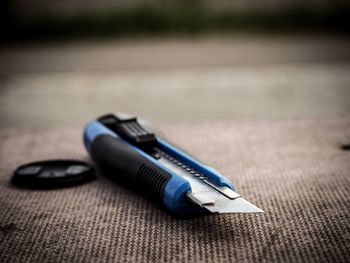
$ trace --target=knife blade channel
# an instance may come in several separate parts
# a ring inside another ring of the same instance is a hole
[[[197,171],[193,168],[161,150],[157,148],[157,151],[160,157],[158,161],[173,172],[187,180],[191,184],[192,191],[187,193],[187,197],[189,201],[207,210],[211,213],[259,213],[265,212],[245,199],[239,194],[235,192],[231,189],[225,186],[224,187],[218,186],[211,182],[209,180],[205,175]]]

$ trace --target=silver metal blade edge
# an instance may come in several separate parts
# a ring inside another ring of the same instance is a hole
[[[248,201],[241,197],[236,199],[232,200],[227,201],[229,202],[216,203],[215,206],[206,205],[202,206],[213,213],[263,213],[264,211],[252,204]]]

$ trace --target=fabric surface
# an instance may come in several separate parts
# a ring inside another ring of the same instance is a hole
[[[350,254],[350,201],[350,152],[341,150],[340,145],[350,143],[350,117],[335,118],[297,121],[244,121],[173,125],[164,125],[160,127],[170,140],[220,171],[234,182],[238,191],[248,200],[264,210],[265,214],[236,214],[212,215],[189,219],[177,219],[147,199],[117,185],[100,175],[95,181],[74,188],[35,191],[15,188],[9,182],[12,171],[17,165],[33,160],[56,158],[73,158],[88,159],[82,144],[82,131],[78,129],[37,130],[9,129],[0,131],[0,262],[64,262],[229,262],[349,262]]]

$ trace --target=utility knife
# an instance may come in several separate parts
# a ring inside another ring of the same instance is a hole
[[[213,213],[256,213],[263,212],[261,209],[249,202],[236,192],[233,183],[214,169],[202,163],[169,142],[152,132],[147,131],[136,117],[127,117],[111,114],[107,114],[88,123],[84,131],[84,144],[91,158],[101,173],[107,175],[115,181],[147,196],[166,207],[172,214],[187,215]]]

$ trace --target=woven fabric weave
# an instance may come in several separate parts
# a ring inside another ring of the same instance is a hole
[[[264,210],[265,214],[236,214],[212,215],[189,219],[177,219],[150,201],[100,176],[96,181],[72,188],[34,191],[15,188],[9,182],[13,170],[17,165],[34,160],[57,158],[76,158],[86,160],[87,156],[82,144],[82,131],[78,129],[5,129],[0,131],[0,262],[7,262],[220,262],[350,262],[350,152],[341,150],[340,145],[350,143],[350,117],[293,121],[238,121],[194,124],[164,125],[160,127],[170,140],[220,171],[234,182],[238,190],[245,198]]]

